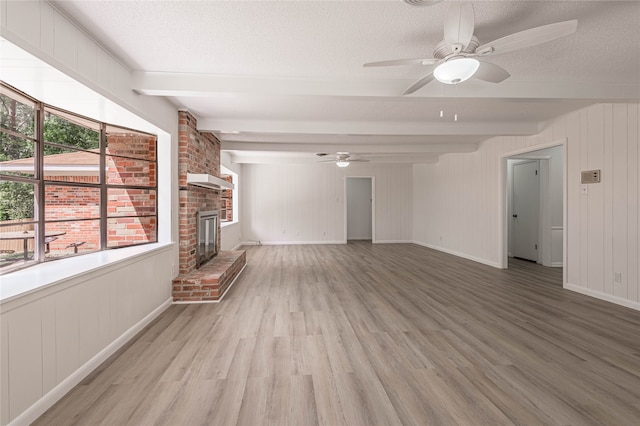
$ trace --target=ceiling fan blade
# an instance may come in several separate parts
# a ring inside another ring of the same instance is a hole
[[[495,64],[487,62],[480,61],[479,68],[473,76],[478,79],[488,82],[497,83],[501,82],[511,76],[505,69]]]
[[[445,21],[444,28],[444,40],[451,45],[462,45],[460,50],[464,50],[470,42],[474,32],[474,11],[472,3],[452,3],[449,8]]]
[[[430,58],[411,58],[407,59],[390,60],[366,63],[362,66],[367,67],[395,66],[404,65],[430,65],[438,62],[438,59]]]
[[[417,81],[411,86],[405,90],[402,94],[403,95],[411,94],[429,83],[435,79],[432,72],[424,77]]]
[[[572,34],[577,30],[578,20],[570,20],[546,25],[533,28],[512,34],[491,42],[485,44],[478,47],[474,52],[480,55],[495,54],[500,54],[533,46],[557,39],[558,38]]]
[[[366,159],[349,159],[345,161],[352,162],[370,162],[370,160]]]
[[[404,0],[404,2],[412,6],[431,6],[439,3],[443,1],[444,0]]]

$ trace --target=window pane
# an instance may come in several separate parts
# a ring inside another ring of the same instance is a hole
[[[52,147],[45,144],[44,169],[44,179],[48,180],[73,182],[94,183],[99,183],[99,176],[100,156],[98,150],[90,151],[80,151],[69,148],[62,148]],[[47,154],[48,148],[55,148],[55,154]]]
[[[0,128],[12,131],[19,133],[28,137],[34,137],[34,104],[25,104],[16,99],[18,96],[11,96],[11,92],[3,87],[0,96]]]
[[[107,193],[107,213],[108,217],[128,216],[143,216],[156,214],[156,190],[151,190],[120,188],[108,188]]]
[[[100,217],[100,189],[96,187],[87,187],[45,184],[45,221],[59,220],[80,219],[92,219]]]
[[[123,217],[121,218],[109,218],[107,221],[107,247],[112,248],[148,243],[157,241],[156,231],[157,217]]]
[[[131,130],[122,129],[112,126],[108,126],[107,131],[107,153],[114,155],[137,158],[152,161],[156,159],[156,136],[135,132]]]
[[[17,220],[15,221],[2,221],[0,228],[0,275],[7,273],[25,266],[30,263],[34,263],[33,259],[34,247],[34,236],[38,225],[34,223],[25,223],[25,220]]]
[[[86,150],[99,149],[100,137],[99,131],[77,124],[62,116],[48,111],[49,112],[45,112],[44,133],[44,137],[45,141]],[[58,154],[65,150],[52,146],[45,146],[45,155]],[[82,120],[78,116],[78,122]]]
[[[45,223],[45,258],[52,258],[96,251],[100,249],[100,220],[86,220],[84,221],[72,221],[49,223]]]
[[[35,170],[34,148],[35,144],[32,140],[16,137],[0,131],[0,173],[7,175],[14,175],[26,177],[33,177]]]
[[[125,185],[148,186],[156,186],[155,175],[156,171],[155,162],[112,156],[107,156],[106,162],[107,172],[107,185]]]
[[[27,219],[32,220],[35,216],[34,204],[35,184],[16,182],[3,179],[0,182],[0,221]]]

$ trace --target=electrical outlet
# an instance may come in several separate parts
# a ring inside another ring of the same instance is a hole
[[[614,272],[614,282],[617,283],[622,283],[622,273],[620,272]]]

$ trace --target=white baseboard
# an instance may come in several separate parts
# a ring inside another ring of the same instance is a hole
[[[500,269],[500,265],[496,262],[494,262],[481,258],[462,253],[452,250],[422,242],[417,241],[413,241],[414,244],[418,245],[439,251],[459,257],[476,262],[490,266]]]
[[[632,300],[625,299],[612,295],[593,290],[570,283],[566,283],[563,288],[579,293],[602,300],[626,307],[635,310],[640,311],[640,302],[630,301]]]
[[[220,298],[220,299],[216,300],[198,301],[174,301],[173,304],[199,304],[220,303],[223,299],[224,297],[231,288],[233,286],[244,270],[246,268],[247,264],[245,262],[245,264],[227,288]]]
[[[563,267],[563,262],[552,262],[551,265],[551,267]]]
[[[372,242],[375,244],[410,244],[414,242],[411,240],[376,240]]]
[[[171,305],[173,299],[169,298],[145,317],[125,332],[92,358],[70,375],[9,423],[14,426],[31,424],[71,390],[93,371],[149,324]]]
[[[242,243],[244,245],[310,245],[345,244],[346,242],[342,240],[338,240],[336,241],[264,241],[256,242],[258,241],[253,241]]]

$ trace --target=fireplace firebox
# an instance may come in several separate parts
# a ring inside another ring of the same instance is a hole
[[[217,243],[218,221],[218,211],[202,211],[197,213],[197,239],[196,267],[198,268],[216,255],[218,251]]]

